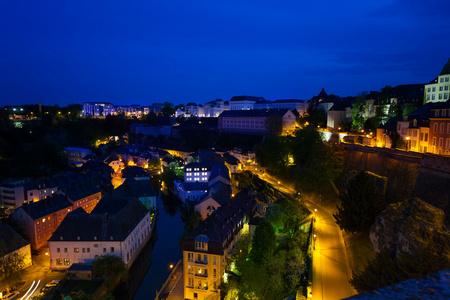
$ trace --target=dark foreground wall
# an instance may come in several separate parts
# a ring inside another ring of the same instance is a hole
[[[450,191],[450,157],[396,150],[385,148],[378,148],[347,144],[343,144],[345,156],[344,167],[345,174],[352,170],[362,170],[369,171],[388,178],[386,194],[386,198],[388,202],[397,202],[402,201],[411,197],[418,197],[431,204],[443,210],[446,214],[446,223],[450,224],[450,205],[449,201]]]

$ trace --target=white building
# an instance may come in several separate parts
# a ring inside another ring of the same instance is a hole
[[[21,206],[25,203],[25,194],[23,185],[25,181],[21,180],[13,181],[1,184],[0,187],[0,195],[1,207],[9,209],[16,209]]]
[[[108,115],[113,115],[115,110],[113,105],[112,103],[104,102],[87,102],[83,103],[83,112],[84,116],[102,117],[106,117]]]
[[[88,214],[80,208],[67,215],[64,220],[48,241],[50,257],[50,267],[54,270],[61,270],[69,268],[74,263],[91,263],[102,256],[109,255],[120,257],[128,269],[144,247],[151,236],[153,225],[153,218],[141,202],[134,198],[115,198],[111,196],[102,198],[92,213]]]
[[[430,84],[425,85],[426,103],[433,102],[443,102],[447,101],[450,97],[450,57],[449,60],[444,66],[439,76],[429,83]]]
[[[216,162],[212,161],[206,161],[202,162],[193,162],[186,165],[185,164],[184,171],[185,169],[184,176],[184,181],[187,182],[208,182],[209,177],[213,166]]]
[[[234,96],[230,99],[229,104],[229,110],[250,110],[254,109],[254,104],[258,101],[262,101],[266,100],[262,97],[246,96]]]

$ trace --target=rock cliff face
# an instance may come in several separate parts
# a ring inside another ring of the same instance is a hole
[[[443,211],[417,198],[408,201],[390,204],[387,208],[381,215],[377,217],[375,222],[372,226],[370,232],[370,238],[375,250],[377,253],[387,250],[395,254],[406,253],[414,255],[423,249],[430,250],[440,255],[450,257],[450,232],[445,228],[444,223],[445,216]]]

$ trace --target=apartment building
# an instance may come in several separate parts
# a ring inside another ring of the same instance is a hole
[[[256,208],[255,201],[248,191],[241,191],[230,201],[223,205],[207,218],[203,221],[194,229],[188,232],[182,240],[184,284],[184,298],[192,300],[220,299],[220,291],[219,287],[236,244],[239,240],[243,233],[248,232],[248,222],[253,217]]]
[[[445,101],[436,105],[431,109],[431,113],[429,129],[429,148],[431,153],[437,154],[441,154],[450,155],[450,100]]]
[[[426,100],[425,98],[426,103],[433,102],[444,102],[450,99],[450,57],[448,61],[444,66],[439,75],[428,84],[425,85]]]
[[[48,241],[50,258],[50,267],[54,270],[62,270],[67,269],[74,263],[89,264],[101,256],[108,255],[120,257],[128,268],[138,256],[151,236],[153,220],[150,213],[140,201],[135,198],[118,198],[111,196],[104,196],[90,215],[80,208],[67,215],[64,220]]]

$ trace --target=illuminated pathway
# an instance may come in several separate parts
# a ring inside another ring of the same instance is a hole
[[[315,231],[316,236],[315,249],[313,252],[313,282],[312,291],[313,299],[340,299],[349,297],[355,294],[349,282],[351,275],[345,250],[343,239],[339,228],[335,222],[333,216],[323,209],[310,202],[306,202],[309,208],[313,210],[317,208],[316,216]]]
[[[315,213],[317,218],[315,224],[315,233],[317,236],[315,244],[315,250],[313,250],[313,270],[312,299],[340,299],[349,297],[357,293],[352,288],[349,282],[351,277],[351,273],[347,258],[342,234],[331,213],[311,201],[305,200],[306,204],[312,212],[317,209]],[[258,176],[262,179],[270,183],[282,192],[291,194],[295,194],[295,191],[267,174],[262,176],[260,171]]]

